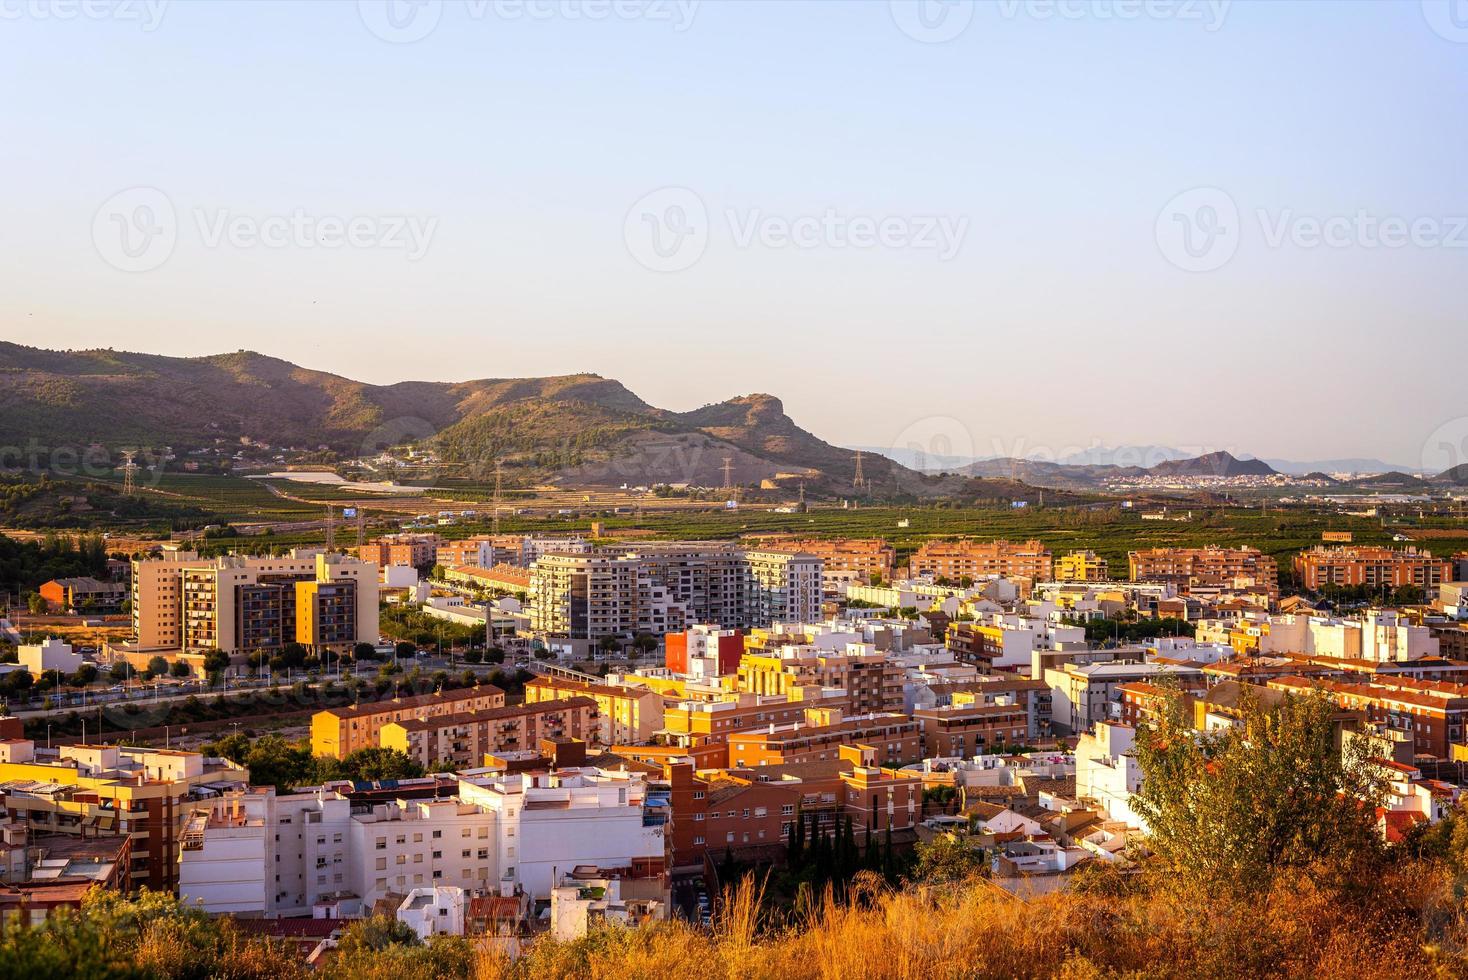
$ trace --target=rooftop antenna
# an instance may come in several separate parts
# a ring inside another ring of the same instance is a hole
[[[325,533],[325,549],[328,554],[334,550],[334,507],[330,504],[326,504]]]
[[[359,506],[356,510],[357,539],[356,543],[359,553],[364,544],[365,518],[365,510]]]

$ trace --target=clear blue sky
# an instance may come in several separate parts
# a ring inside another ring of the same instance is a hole
[[[779,394],[794,419],[832,442],[884,446],[936,431],[982,455],[1152,442],[1302,458],[1371,454],[1414,465],[1429,441],[1468,435],[1463,363],[1468,344],[1468,233],[1452,220],[1468,214],[1468,30],[1418,2],[1265,4],[1185,5],[1168,17],[1132,17],[1127,3],[980,3],[956,37],[931,44],[911,37],[957,24],[886,3],[706,2],[628,7],[650,15],[627,19],[581,3],[428,5],[434,29],[410,44],[381,39],[381,4],[169,2],[155,25],[143,0],[101,19],[64,19],[66,0],[0,0],[0,82],[3,86],[0,337],[45,347],[122,347],[189,356],[246,347],[370,382],[597,372],[620,379],[652,403],[680,410],[754,390]],[[432,227],[424,249],[214,241],[213,230],[295,213],[313,221],[367,217],[390,240],[394,215]],[[166,194],[177,240],[157,267],[125,272],[109,260],[107,201],[140,186]],[[704,236],[686,269],[652,270],[636,203],[665,186],[691,190]],[[1171,200],[1196,187],[1218,188],[1239,214],[1202,272],[1178,268]],[[825,229],[799,248],[781,237],[781,225],[832,213],[839,221],[896,219],[891,242],[860,247]],[[1359,230],[1355,216],[1426,223],[1423,241],[1389,249]],[[1313,245],[1302,219],[1353,219],[1341,245]],[[964,227],[954,255],[921,245],[936,217]]]

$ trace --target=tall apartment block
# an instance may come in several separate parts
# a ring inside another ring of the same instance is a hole
[[[704,623],[735,630],[763,626],[779,621],[810,621],[819,618],[821,595],[821,559],[803,553],[744,549],[733,545],[698,543],[654,543],[622,551],[584,555],[550,554],[535,561],[530,590],[531,629],[574,639],[588,639],[645,632],[660,634],[683,631],[693,624]]]
[[[303,548],[283,557],[229,556],[205,559],[192,552],[169,551],[160,558],[133,561],[132,614],[136,648],[193,652],[217,649],[227,653],[273,650],[292,641],[317,650],[343,650],[358,642],[376,642],[379,636],[377,564]]]

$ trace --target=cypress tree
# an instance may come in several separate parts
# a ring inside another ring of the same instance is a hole
[[[789,836],[788,849],[788,864],[792,870],[798,869],[804,858],[805,828],[804,813],[797,808],[794,825]]]
[[[896,871],[892,845],[891,823],[889,822],[885,830],[882,863],[883,873],[890,883],[895,883]]]
[[[864,868],[873,872],[881,870],[881,857],[878,847],[875,833],[869,829],[866,836],[865,856],[863,863]]]

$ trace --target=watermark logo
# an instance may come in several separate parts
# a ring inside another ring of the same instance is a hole
[[[1468,249],[1468,215],[1379,215],[1363,209],[1337,214],[1303,214],[1291,208],[1271,209],[1258,208],[1244,215],[1230,195],[1214,186],[1188,190],[1172,198],[1158,215],[1154,231],[1160,251],[1172,265],[1189,272],[1209,272],[1220,268],[1234,257],[1247,230],[1253,242],[1257,224],[1257,238],[1266,248],[1391,250],[1409,247],[1421,249]]]
[[[1002,19],[1017,19],[1077,21],[1122,22],[1145,20],[1165,20],[1201,24],[1206,32],[1216,32],[1223,24],[1231,5],[1231,0],[998,0],[997,6]]]
[[[155,270],[170,260],[182,232],[187,232],[206,248],[264,249],[372,249],[403,252],[410,263],[424,258],[436,233],[439,218],[407,214],[337,216],[313,214],[301,208],[278,214],[242,214],[227,208],[190,208],[181,219],[170,197],[155,187],[133,187],[112,196],[93,214],[92,241],[103,260],[120,271],[135,273]]]
[[[1430,29],[1440,37],[1453,43],[1468,44],[1468,0],[1422,0],[1421,7],[1423,16]]]
[[[409,44],[423,39],[435,30],[442,16],[443,0],[358,0],[358,13],[364,25],[374,36],[386,42],[396,44]]]
[[[973,0],[890,0],[889,7],[891,17],[898,28],[909,37],[921,43],[939,44],[955,39],[967,29],[973,19],[974,9]]]
[[[935,214],[860,214],[827,207],[818,213],[788,215],[769,213],[760,208],[727,208],[713,216],[700,195],[683,186],[658,189],[636,201],[624,219],[623,235],[630,254],[641,265],[655,272],[678,272],[698,262],[716,239],[740,250],[752,249],[808,251],[815,250],[879,249],[929,252],[945,263],[958,255],[969,230],[968,216]]]
[[[975,461],[975,443],[971,429],[961,421],[951,416],[930,416],[912,422],[897,435],[886,455],[911,469],[929,472],[947,471],[961,468]]]
[[[124,272],[145,272],[158,268],[166,262],[172,254],[177,241],[177,217],[173,204],[166,194],[154,187],[133,187],[115,194],[101,205],[94,216],[92,226],[93,242],[99,254],[107,263]]]
[[[472,21],[540,22],[544,21],[595,22],[612,19],[626,21],[637,20],[670,24],[676,33],[684,32],[692,26],[700,0],[464,0],[454,8]],[[358,0],[358,15],[369,32],[379,39],[392,44],[410,44],[424,39],[435,31],[443,18],[445,0]]]
[[[629,209],[624,220],[624,240],[630,253],[638,263],[654,272],[677,272],[691,267],[701,258],[708,245],[710,223],[706,206],[698,194],[686,187],[664,187],[642,197]]]
[[[1158,246],[1165,258],[1180,269],[1192,272],[1206,272],[1218,269],[1231,260],[1239,245],[1239,211],[1232,197],[1216,187],[1199,187],[1180,193],[1167,202],[1157,216],[1154,232]]]
[[[1430,434],[1422,446],[1421,459],[1421,472],[1424,477],[1444,476],[1451,482],[1460,486],[1468,485],[1468,417],[1459,417],[1443,423]]]
[[[0,0],[0,20],[16,21],[25,20],[67,22],[81,20],[98,22],[107,21],[137,24],[143,32],[151,33],[159,27],[167,10],[170,0]]]
[[[1274,249],[1287,245],[1307,249],[1321,247],[1334,248],[1395,249],[1409,246],[1424,249],[1468,247],[1468,216],[1418,216],[1410,219],[1399,216],[1379,216],[1360,209],[1352,214],[1319,216],[1298,214],[1288,207],[1272,215],[1261,208],[1257,213],[1266,245]]]

